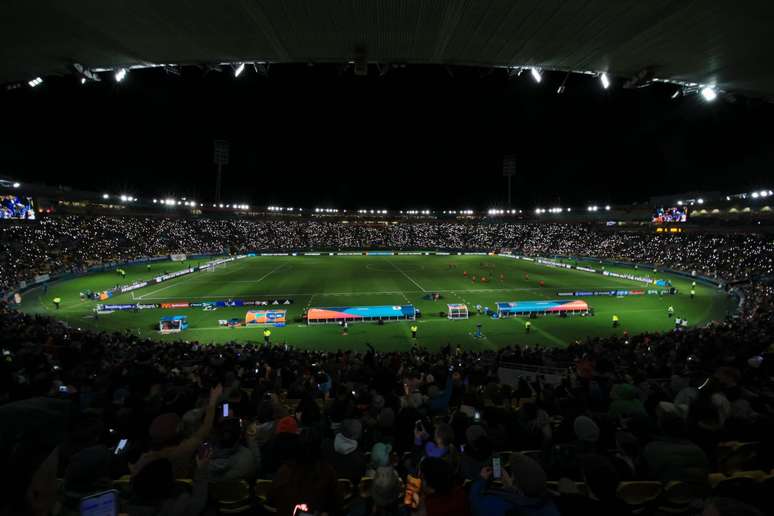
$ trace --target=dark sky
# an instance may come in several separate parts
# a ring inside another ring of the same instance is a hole
[[[659,85],[635,91],[624,90],[620,80],[606,92],[593,77],[570,76],[563,96],[555,93],[565,74],[545,72],[542,84],[536,84],[527,73],[512,79],[502,70],[421,66],[393,70],[381,78],[372,65],[369,77],[356,77],[334,65],[274,65],[266,79],[249,69],[236,80],[230,71],[205,73],[195,68],[184,69],[180,78],[160,70],[132,71],[120,85],[111,79],[82,86],[72,78],[48,79],[42,86],[0,93],[3,128],[0,137],[0,176],[150,197],[185,195],[204,201],[213,197],[212,139],[221,138],[231,141],[231,161],[224,174],[224,201],[285,205],[390,208],[484,208],[504,203],[506,194],[501,161],[505,153],[516,153],[518,178],[513,187],[514,206],[582,205],[591,202],[621,203],[644,200],[653,195],[699,190],[743,191],[755,187],[772,187],[768,179],[774,160],[774,106],[744,100],[706,102],[695,96],[671,101],[672,89]]]

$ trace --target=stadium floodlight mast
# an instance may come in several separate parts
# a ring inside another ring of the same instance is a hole
[[[12,186],[13,186],[13,188],[17,189],[22,185],[18,182],[14,182]]]
[[[540,83],[542,80],[542,76],[541,72],[538,68],[534,67],[532,67],[530,71],[532,78],[536,81],[534,82]]]
[[[43,82],[43,79],[40,77],[36,77],[28,82],[29,86],[33,88],[39,85]]]

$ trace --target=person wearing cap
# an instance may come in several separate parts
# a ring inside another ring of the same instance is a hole
[[[559,516],[559,511],[546,490],[546,474],[542,467],[534,459],[519,453],[512,453],[510,460],[510,474],[502,467],[502,488],[495,488],[490,485],[493,475],[493,470],[491,466],[482,467],[479,479],[470,487],[469,498],[473,516],[504,516],[508,514],[517,514],[525,516]]]
[[[224,389],[220,384],[211,389],[203,423],[189,438],[182,438],[180,431],[182,427],[180,417],[174,413],[167,413],[156,417],[150,425],[149,434],[151,445],[151,451],[144,453],[135,464],[130,464],[130,471],[133,476],[139,472],[145,465],[159,458],[167,458],[173,466],[176,478],[190,478],[193,456],[210,433],[214,422],[216,408]]]
[[[343,419],[333,440],[327,440],[323,446],[323,459],[333,467],[338,478],[346,478],[351,480],[355,486],[365,474],[367,463],[364,452],[360,449],[359,441],[362,436],[362,425],[359,419]]]

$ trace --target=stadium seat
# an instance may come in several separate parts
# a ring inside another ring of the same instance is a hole
[[[663,483],[656,481],[630,481],[620,483],[617,492],[618,498],[628,505],[636,507],[642,507],[657,500],[661,494],[663,489]]]
[[[371,494],[371,489],[373,482],[373,477],[362,477],[358,485],[358,489],[359,495],[363,498],[369,498]]]
[[[129,475],[126,475],[112,482],[113,488],[117,490],[119,494],[122,498],[128,498],[131,494],[131,479]]]
[[[667,483],[664,487],[663,495],[659,504],[658,510],[662,512],[673,514],[681,514],[691,512],[695,510],[694,504],[707,496],[709,490],[708,487],[702,486],[696,484],[679,481],[673,481]]]
[[[576,488],[579,495],[586,496],[589,494],[587,485],[583,482],[576,482]],[[546,481],[546,487],[550,492],[558,494],[559,490],[558,486],[559,482],[557,481]]]
[[[759,442],[747,442],[743,443],[737,442],[730,442],[728,443],[721,443],[718,447],[718,465],[719,471],[727,475],[731,475],[739,471],[746,471],[755,469],[757,466]]]
[[[264,479],[258,479],[255,483],[254,490],[255,496],[260,502],[265,503],[268,498],[269,493],[272,486],[272,480]]]
[[[209,484],[208,495],[210,499],[218,503],[218,511],[222,514],[236,514],[246,512],[251,510],[251,503],[250,488],[246,481],[235,481],[213,482]]]
[[[351,499],[354,493],[354,489],[351,480],[342,478],[338,478],[337,481],[337,489],[340,499],[346,502]]]

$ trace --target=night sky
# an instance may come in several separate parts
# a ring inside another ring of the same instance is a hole
[[[565,74],[546,72],[540,85],[527,73],[509,79],[504,70],[415,66],[393,70],[381,78],[373,65],[368,77],[358,77],[336,65],[273,65],[265,78],[248,69],[236,80],[231,71],[205,73],[197,68],[184,69],[179,77],[160,70],[132,71],[120,85],[107,75],[105,81],[82,86],[73,78],[49,78],[42,86],[0,93],[0,109],[4,120],[0,145],[0,176],[145,197],[172,195],[210,201],[214,192],[213,138],[231,142],[231,163],[224,169],[223,200],[261,205],[462,209],[503,205],[507,195],[501,166],[504,153],[517,155],[517,177],[513,189],[514,207],[637,202],[650,196],[696,190],[746,191],[756,187],[771,187],[771,169],[774,164],[774,106],[746,100],[706,102],[696,96],[671,101],[672,87],[659,85],[634,91],[623,89],[620,79],[606,92],[594,77],[570,76],[563,96],[555,93]]]

